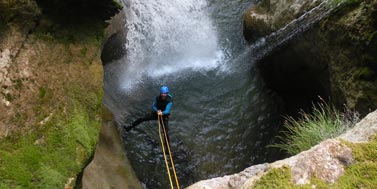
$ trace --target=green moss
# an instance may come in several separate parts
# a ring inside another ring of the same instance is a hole
[[[374,76],[375,74],[373,70],[368,67],[361,67],[357,68],[354,72],[354,77],[357,79],[363,79],[367,80]]]
[[[45,87],[40,87],[39,90],[39,97],[40,99],[44,99],[46,95],[47,92]]]
[[[5,99],[10,102],[12,102],[13,98],[11,95],[12,94],[7,93],[5,94],[4,95]]]
[[[121,3],[119,2],[121,1],[116,0],[112,0],[112,2],[113,2],[115,7],[120,10],[124,8],[123,7]]]
[[[291,174],[291,172],[289,168],[288,167],[284,167],[282,168],[276,169],[276,168],[269,170],[269,172],[265,175],[260,178],[261,179],[257,181],[254,188],[256,189],[273,188],[289,188],[293,185],[290,184]]]
[[[377,185],[377,164],[375,163],[365,162],[361,162],[353,165],[348,168],[345,174],[341,177],[339,179],[334,185],[334,188],[355,188],[372,189],[376,187]]]
[[[15,87],[17,90],[21,90],[23,86],[22,81],[21,79],[16,79],[18,80],[13,81],[15,85]]]
[[[38,104],[33,107],[38,116],[33,130],[27,133],[22,133],[14,134],[0,140],[0,188],[62,188],[70,177],[75,177],[82,169],[86,162],[93,154],[98,137],[100,122],[99,118],[103,93],[98,83],[91,81],[77,80],[68,81],[61,87],[65,88],[65,97],[61,99],[57,99],[53,90],[46,87],[40,87]],[[42,125],[39,122],[47,117],[50,111],[45,110],[52,104],[57,102],[61,105],[57,105],[47,122]],[[26,118],[22,118],[25,115],[16,113],[21,117],[12,123],[16,124],[22,124]],[[101,76],[97,75],[91,75],[94,79]],[[87,94],[82,94],[83,89]]]
[[[353,155],[356,161],[355,163],[350,166],[346,169],[346,173],[341,177],[339,179],[336,185],[337,186],[345,188],[375,188],[377,185],[377,137],[375,137],[368,143],[363,143],[355,144],[346,142],[346,145],[350,147],[352,150]]]
[[[83,167],[84,162],[94,151],[99,129],[99,122],[92,119],[86,107],[76,102],[74,108],[68,115],[61,113],[53,117],[46,125],[46,129],[40,129],[34,133],[22,136],[12,136],[12,138],[5,138],[0,141],[0,161],[1,165],[0,172],[0,186],[6,186],[9,188],[19,187],[26,188],[61,188],[69,177],[74,177]],[[84,159],[82,152],[76,149],[84,149]]]
[[[87,53],[87,48],[85,47],[81,49],[80,52],[83,57],[85,57]]]
[[[40,11],[34,0],[5,0],[7,1],[2,0],[0,3],[0,36],[6,29],[8,25],[8,22],[13,21],[11,22],[17,23],[21,25],[25,28],[26,28],[31,24],[33,24],[33,19],[39,15]]]
[[[292,177],[290,168],[285,166],[281,168],[274,168],[270,170],[267,174],[263,176],[255,183],[254,187],[248,189],[268,189],[272,188],[287,189],[312,189],[314,185],[316,189],[332,188],[327,184],[320,180],[316,178],[313,178],[311,183],[306,185],[294,185],[292,181],[291,182]]]

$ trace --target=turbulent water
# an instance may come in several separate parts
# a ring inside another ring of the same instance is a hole
[[[250,47],[245,42],[242,35],[242,13],[251,6],[248,0],[229,1],[225,0],[181,0],[177,1],[165,0],[123,0],[127,21],[125,27],[127,31],[127,41],[123,41],[128,54],[121,59],[105,66],[105,103],[115,115],[117,122],[121,125],[128,125],[137,118],[151,112],[151,104],[161,85],[168,85],[173,96],[174,103],[170,120],[171,144],[178,174],[182,186],[186,186],[196,181],[239,171],[252,164],[278,159],[280,154],[264,147],[274,141],[274,136],[279,128],[280,110],[276,99],[272,93],[267,90],[254,67],[254,60],[278,45],[297,30],[287,31],[284,39],[272,40],[273,36],[262,40]],[[123,135],[128,156],[137,175],[146,188],[169,188],[163,157],[158,142],[157,121],[140,124],[137,129]],[[270,43],[274,41],[274,45],[266,46],[266,41]]]

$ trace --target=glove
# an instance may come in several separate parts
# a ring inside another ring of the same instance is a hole
[[[161,110],[160,110],[156,113],[160,116],[164,115],[163,114]]]

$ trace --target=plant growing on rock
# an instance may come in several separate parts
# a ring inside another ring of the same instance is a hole
[[[297,119],[290,117],[286,117],[284,124],[286,130],[281,133],[283,134],[277,137],[283,142],[280,144],[276,144],[270,146],[276,147],[286,151],[290,154],[294,155],[309,149],[322,141],[327,139],[336,137],[343,133],[354,126],[359,120],[359,114],[350,110],[346,108],[344,112],[341,112],[332,105],[325,103],[320,103],[316,105],[313,105],[313,109],[311,114],[305,112],[301,112],[301,116]]]

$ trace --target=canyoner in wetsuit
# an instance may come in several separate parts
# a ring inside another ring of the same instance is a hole
[[[168,86],[162,86],[160,89],[160,95],[156,97],[153,102],[152,109],[153,110],[151,114],[148,114],[141,118],[140,118],[133,122],[131,126],[125,128],[126,131],[129,131],[144,121],[157,120],[159,121],[158,130],[159,128],[159,134],[162,150],[163,153],[171,188],[174,189],[172,175],[173,173],[176,182],[176,186],[180,189],[180,186],[175,168],[172,154],[169,143],[170,139],[168,133],[168,128],[169,124],[168,124],[170,112],[171,108],[173,104],[172,100],[172,96],[169,92]],[[163,129],[161,131],[161,125]],[[171,173],[172,170],[172,174]]]
[[[162,86],[160,89],[160,95],[156,97],[154,101],[153,102],[152,109],[152,113],[148,114],[143,117],[138,119],[132,123],[132,125],[125,128],[126,131],[129,131],[141,123],[145,121],[156,120],[158,120],[158,116],[161,115],[163,119],[162,120],[166,128],[167,132],[166,134],[168,135],[169,119],[170,111],[173,104],[172,100],[172,96],[169,92],[169,90],[167,86]]]

